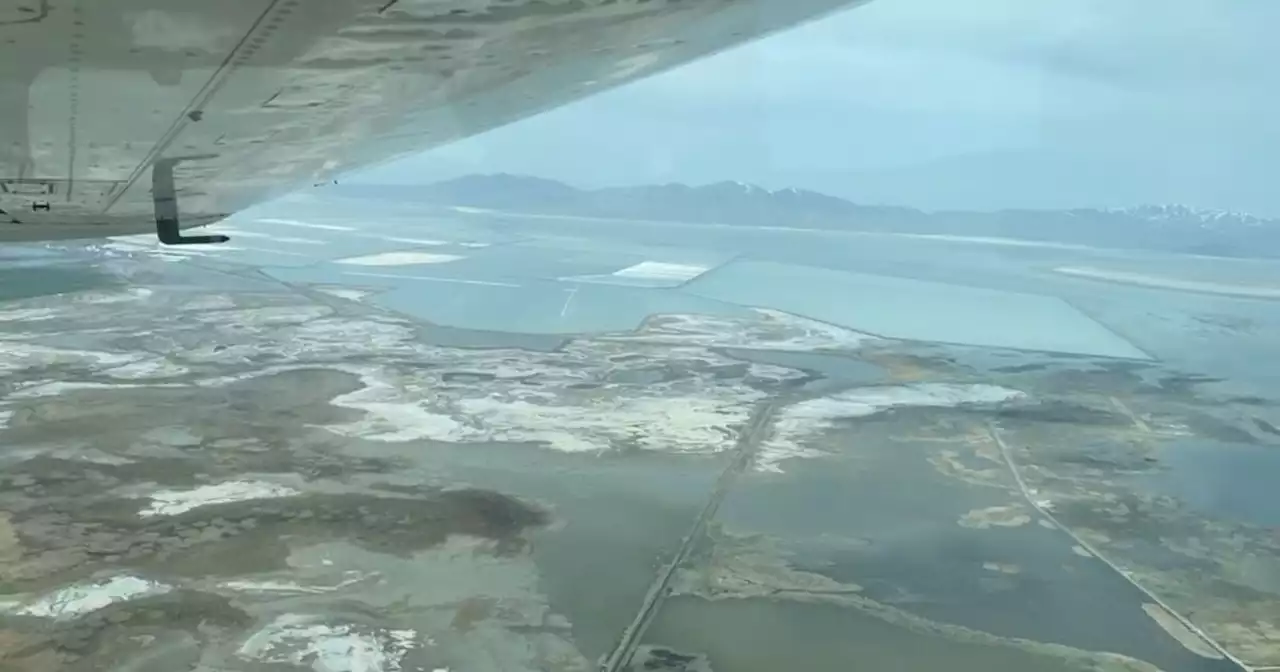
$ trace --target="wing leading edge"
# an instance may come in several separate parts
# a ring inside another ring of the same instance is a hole
[[[175,161],[174,181],[185,227],[208,223],[267,198],[361,167],[443,144],[666,69],[860,0],[221,0],[23,0],[0,11],[0,240],[37,240],[141,233],[155,227],[151,167],[162,161]]]

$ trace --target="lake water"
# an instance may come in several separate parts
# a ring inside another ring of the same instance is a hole
[[[940,474],[926,459],[941,447],[907,438],[914,421],[906,417],[889,424],[845,430],[823,444],[834,453],[819,460],[787,462],[784,475],[751,475],[742,480],[725,502],[720,520],[731,532],[764,534],[780,540],[793,566],[865,588],[861,594],[934,621],[968,627],[999,636],[1062,644],[1085,650],[1116,652],[1146,660],[1168,670],[1234,670],[1232,664],[1202,658],[1184,649],[1141,610],[1146,598],[1102,562],[1075,554],[1070,537],[1031,522],[1014,527],[967,528],[957,522],[969,510],[1020,504],[1003,491],[973,486]]]
[[[654,313],[748,314],[748,306],[763,306],[899,338],[1124,358],[1154,357],[1163,365],[1223,375],[1231,392],[1275,396],[1280,377],[1273,355],[1280,338],[1280,305],[1109,284],[1055,274],[1053,267],[1081,261],[1121,263],[1127,255],[1040,248],[1019,249],[878,236],[698,225],[445,217],[401,207],[372,212],[311,206],[284,217],[279,212],[240,217],[231,226],[246,231],[224,250],[195,250],[188,260],[171,262],[194,271],[163,276],[194,288],[270,283],[365,288],[372,304],[429,322],[428,339],[464,347],[519,346],[552,350],[569,334],[629,330]],[[1069,538],[1031,523],[1017,528],[962,529],[956,520],[969,510],[1014,503],[1006,491],[973,487],[940,475],[925,459],[937,446],[885,434],[873,426],[837,434],[827,459],[788,462],[782,475],[747,474],[727,499],[717,521],[730,530],[776,536],[797,567],[864,586],[866,596],[936,621],[967,626],[1005,637],[1022,637],[1137,656],[1170,671],[1228,669],[1228,664],[1196,657],[1168,637],[1141,611],[1142,596],[1096,560],[1073,554]],[[578,643],[591,658],[607,651],[635,612],[656,571],[680,542],[725,464],[724,458],[564,455],[525,446],[439,444],[431,454],[400,456],[443,482],[473,482],[545,502],[563,524],[541,533],[532,550],[553,608],[570,617]],[[751,599],[714,602],[683,596],[665,604],[646,641],[709,654],[719,670],[888,669],[1059,670],[1063,660],[1012,648],[946,639],[828,604]],[[1280,526],[1280,499],[1273,496],[1280,455],[1276,446],[1183,440],[1160,456],[1167,469],[1144,483],[1214,517]],[[109,278],[85,266],[48,264],[48,252],[13,253],[0,262],[0,299],[88,288]],[[835,385],[885,382],[886,373],[865,362],[823,353],[729,352],[742,359],[821,372]],[[618,271],[644,262],[707,266],[711,271],[682,283],[605,282]],[[455,257],[446,261],[400,264],[351,263],[352,258],[406,250]],[[1163,268],[1152,255],[1129,255],[1151,269]],[[986,563],[1018,568],[1016,572],[991,571]],[[994,367],[1005,359],[973,355]]]
[[[1058,298],[904,278],[760,261],[736,261],[691,282],[686,291],[722,301],[761,305],[892,338],[1144,359],[1147,355]]]
[[[952,670],[960,672],[1064,672],[1075,668],[1056,658],[1005,647],[958,641],[918,632],[854,610],[827,604],[789,602],[758,599],[710,601],[692,597],[679,597],[669,600],[649,631],[646,642],[683,651],[698,651],[708,655],[713,670],[728,672],[776,672],[780,670],[802,670],[816,672],[847,672],[851,670]]]
[[[1280,477],[1280,443],[1265,445],[1234,443],[1197,438],[1172,441],[1162,447],[1160,459],[1164,468],[1144,480],[1145,484],[1159,492],[1177,498],[1207,516],[1280,529],[1280,498],[1277,494],[1277,481]]]
[[[1020,247],[838,231],[789,230],[667,222],[624,222],[450,212],[439,208],[305,196],[272,204],[235,216],[227,226],[234,238],[228,246],[190,250],[198,260],[225,260],[259,266],[278,279],[295,284],[334,283],[378,289],[382,305],[456,328],[561,334],[628,329],[651,312],[686,311],[731,315],[747,306],[774,307],[854,327],[909,338],[1139,358],[1147,356],[1191,370],[1227,372],[1228,385],[1243,395],[1280,389],[1280,367],[1256,365],[1273,354],[1280,332],[1280,302],[1248,300],[1124,285],[1062,275],[1052,269],[1075,265],[1245,282],[1280,276],[1280,264],[1103,250]],[[634,279],[610,285],[597,282],[633,265],[647,262],[705,267],[711,270],[677,287],[665,279],[638,288]],[[354,266],[342,260],[403,250],[454,257],[445,263]]]
[[[111,286],[119,283],[117,278],[95,267],[80,255],[47,250],[42,247],[26,245],[10,245],[0,250],[0,301],[6,301]]]

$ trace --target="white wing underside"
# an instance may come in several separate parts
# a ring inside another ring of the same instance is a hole
[[[0,5],[0,241],[94,237],[147,232],[155,227],[150,167],[160,159],[178,159],[175,180],[184,227],[206,224],[258,202],[348,171],[459,139],[685,62],[859,0],[208,0],[11,0]]]

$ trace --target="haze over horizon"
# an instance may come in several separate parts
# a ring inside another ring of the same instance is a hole
[[[1280,217],[1280,197],[1268,183],[1280,155],[1280,122],[1274,114],[1280,77],[1268,64],[1280,61],[1280,46],[1271,39],[1269,26],[1280,25],[1280,5],[1262,0],[1188,0],[1184,2],[1069,0],[1023,3],[1012,0],[972,0],[961,5],[940,0],[875,0],[869,4],[480,136],[350,176],[350,182],[426,183],[464,174],[503,172],[541,176],[588,188],[671,182],[698,184],[735,180],[772,188],[807,188],[859,202],[936,209],[1115,207],[1162,202]]]

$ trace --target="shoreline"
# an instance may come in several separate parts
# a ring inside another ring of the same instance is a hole
[[[1280,300],[1280,286],[1248,285],[1191,280],[1123,271],[1114,271],[1089,267],[1062,266],[1051,269],[1054,273],[1068,276],[1150,288],[1192,292],[1246,298]]]

